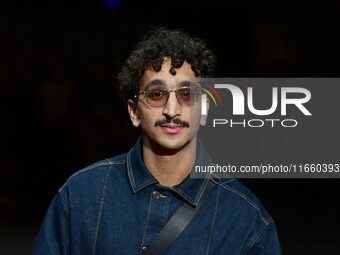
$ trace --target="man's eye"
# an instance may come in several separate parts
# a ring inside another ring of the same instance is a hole
[[[191,93],[190,89],[183,89],[180,93],[181,97],[185,97],[190,98]]]
[[[152,99],[157,99],[163,97],[164,93],[162,90],[158,90],[154,89],[156,90],[152,90],[148,92],[147,96]]]

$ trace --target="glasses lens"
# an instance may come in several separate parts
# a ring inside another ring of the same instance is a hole
[[[169,93],[171,92],[175,92],[175,91],[170,91],[170,92],[166,89],[164,88],[155,87],[148,89],[145,93],[147,103],[152,107],[161,107],[165,106],[169,97]],[[184,87],[177,89],[176,96],[180,104],[186,106],[190,106],[194,105],[197,101],[199,96],[198,90],[190,87]]]
[[[152,88],[148,90],[146,94],[146,99],[148,104],[153,107],[158,107],[166,105],[167,97],[168,92],[163,88]]]
[[[182,88],[178,89],[177,93],[178,99],[179,100],[181,104],[188,106],[194,105],[197,101],[198,97],[198,94],[196,90],[192,88],[188,87],[186,88]]]

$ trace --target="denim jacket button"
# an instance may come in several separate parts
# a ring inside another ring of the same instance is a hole
[[[158,191],[154,191],[152,194],[152,197],[155,199],[159,199],[160,197],[160,193]]]
[[[145,254],[145,252],[147,248],[147,246],[143,246],[141,250],[141,253],[144,254]]]

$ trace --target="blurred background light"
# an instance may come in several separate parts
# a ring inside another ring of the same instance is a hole
[[[120,0],[105,0],[105,4],[107,8],[114,9],[118,8],[121,4],[122,1]],[[0,1],[1,3],[1,0]]]

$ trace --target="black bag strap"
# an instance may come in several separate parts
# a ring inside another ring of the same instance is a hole
[[[150,244],[142,253],[144,255],[160,255],[164,254],[170,248],[173,243],[191,221],[195,214],[199,209],[205,199],[214,186],[214,184],[212,181],[208,180],[205,190],[199,202],[196,207],[193,207],[184,202],[177,210],[153,241]]]

